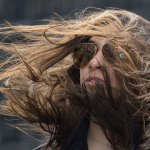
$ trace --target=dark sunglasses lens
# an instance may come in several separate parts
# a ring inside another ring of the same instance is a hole
[[[85,66],[93,57],[96,53],[97,51],[97,46],[93,43],[82,43],[74,52],[73,56],[74,60],[74,64],[78,67],[81,68]]]
[[[102,51],[103,55],[107,62],[111,63],[115,61],[114,50],[113,46],[110,44],[105,44],[102,49]]]

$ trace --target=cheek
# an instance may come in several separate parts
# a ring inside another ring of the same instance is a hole
[[[81,68],[80,71],[80,84],[82,84],[87,74],[87,69],[85,68]]]

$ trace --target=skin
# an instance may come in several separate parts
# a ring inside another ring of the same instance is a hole
[[[113,72],[111,69],[111,68],[110,64],[107,63],[103,57],[102,53],[102,49],[103,45],[107,42],[107,39],[101,37],[95,36],[90,39],[90,40],[95,43],[98,47],[98,51],[94,57],[93,57],[87,65],[80,69],[80,78],[81,84],[84,82],[88,90],[88,86],[94,86],[96,80],[97,82],[97,79],[100,83],[104,84],[104,79],[103,74],[99,66],[100,66],[100,64],[105,66],[105,67],[109,68],[108,71],[112,87],[117,87],[117,82]],[[100,126],[96,124],[91,121],[90,124],[88,132],[87,142],[88,144],[88,149],[91,150],[112,150],[112,148],[109,148],[104,144],[109,143],[102,130]]]
[[[111,69],[111,67],[109,63],[107,63],[107,62],[103,57],[102,52],[102,48],[107,41],[107,39],[101,37],[95,36],[91,38],[90,41],[95,42],[99,50],[98,51],[94,57],[92,58],[88,64],[80,69],[80,78],[81,84],[84,83],[88,86],[88,84],[93,85],[95,80],[99,80],[99,82],[104,82],[104,79],[103,74],[99,66],[102,65],[104,65],[107,69],[108,67],[109,78],[110,76],[111,85],[112,87],[116,87],[117,86],[117,82],[113,72]]]

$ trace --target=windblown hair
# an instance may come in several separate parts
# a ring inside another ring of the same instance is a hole
[[[66,20],[59,17],[52,20],[46,25],[37,25],[29,26],[21,25],[17,26],[7,25],[0,28],[0,33],[3,38],[0,44],[2,51],[2,57],[0,79],[2,82],[0,92],[5,93],[6,99],[1,105],[1,113],[7,115],[22,118],[35,126],[35,130],[49,137],[47,144],[43,148],[47,149],[50,147],[55,149],[64,145],[78,126],[81,120],[87,115],[93,115],[96,119],[97,123],[101,126],[106,136],[113,146],[114,150],[128,149],[145,150],[150,150],[150,127],[149,123],[150,107],[150,22],[135,14],[124,10],[97,10],[91,11],[88,9],[76,15],[76,19],[70,19]],[[104,58],[110,64],[119,85],[119,89],[112,89],[108,73],[108,68],[101,66],[108,95],[106,93],[103,86],[96,84],[96,87],[89,93],[84,84],[80,85],[80,71],[74,66],[73,55],[74,51],[81,42],[86,42],[88,38],[94,36],[105,37],[109,41],[107,47],[112,49],[114,59],[109,58],[109,53],[107,56],[107,48],[102,48]],[[116,97],[112,96],[114,91],[120,94]]]

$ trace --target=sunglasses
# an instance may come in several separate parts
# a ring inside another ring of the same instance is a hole
[[[96,44],[91,42],[92,43],[88,42],[90,43],[80,43],[76,49],[74,50],[73,57],[74,64],[77,68],[81,68],[85,66],[96,54],[98,52],[98,48]]]
[[[80,43],[76,49],[74,50],[73,57],[74,64],[77,68],[81,68],[88,64],[91,59],[97,54],[98,50],[99,50],[97,45],[96,44],[92,42],[87,42],[89,43]],[[107,44],[103,45],[102,52],[103,56],[107,62],[112,63],[114,63],[116,61],[114,53],[114,48],[112,47],[114,47],[112,43],[105,43]],[[120,59],[122,59],[122,55],[120,56],[119,54]],[[124,53],[119,53],[122,54]]]

